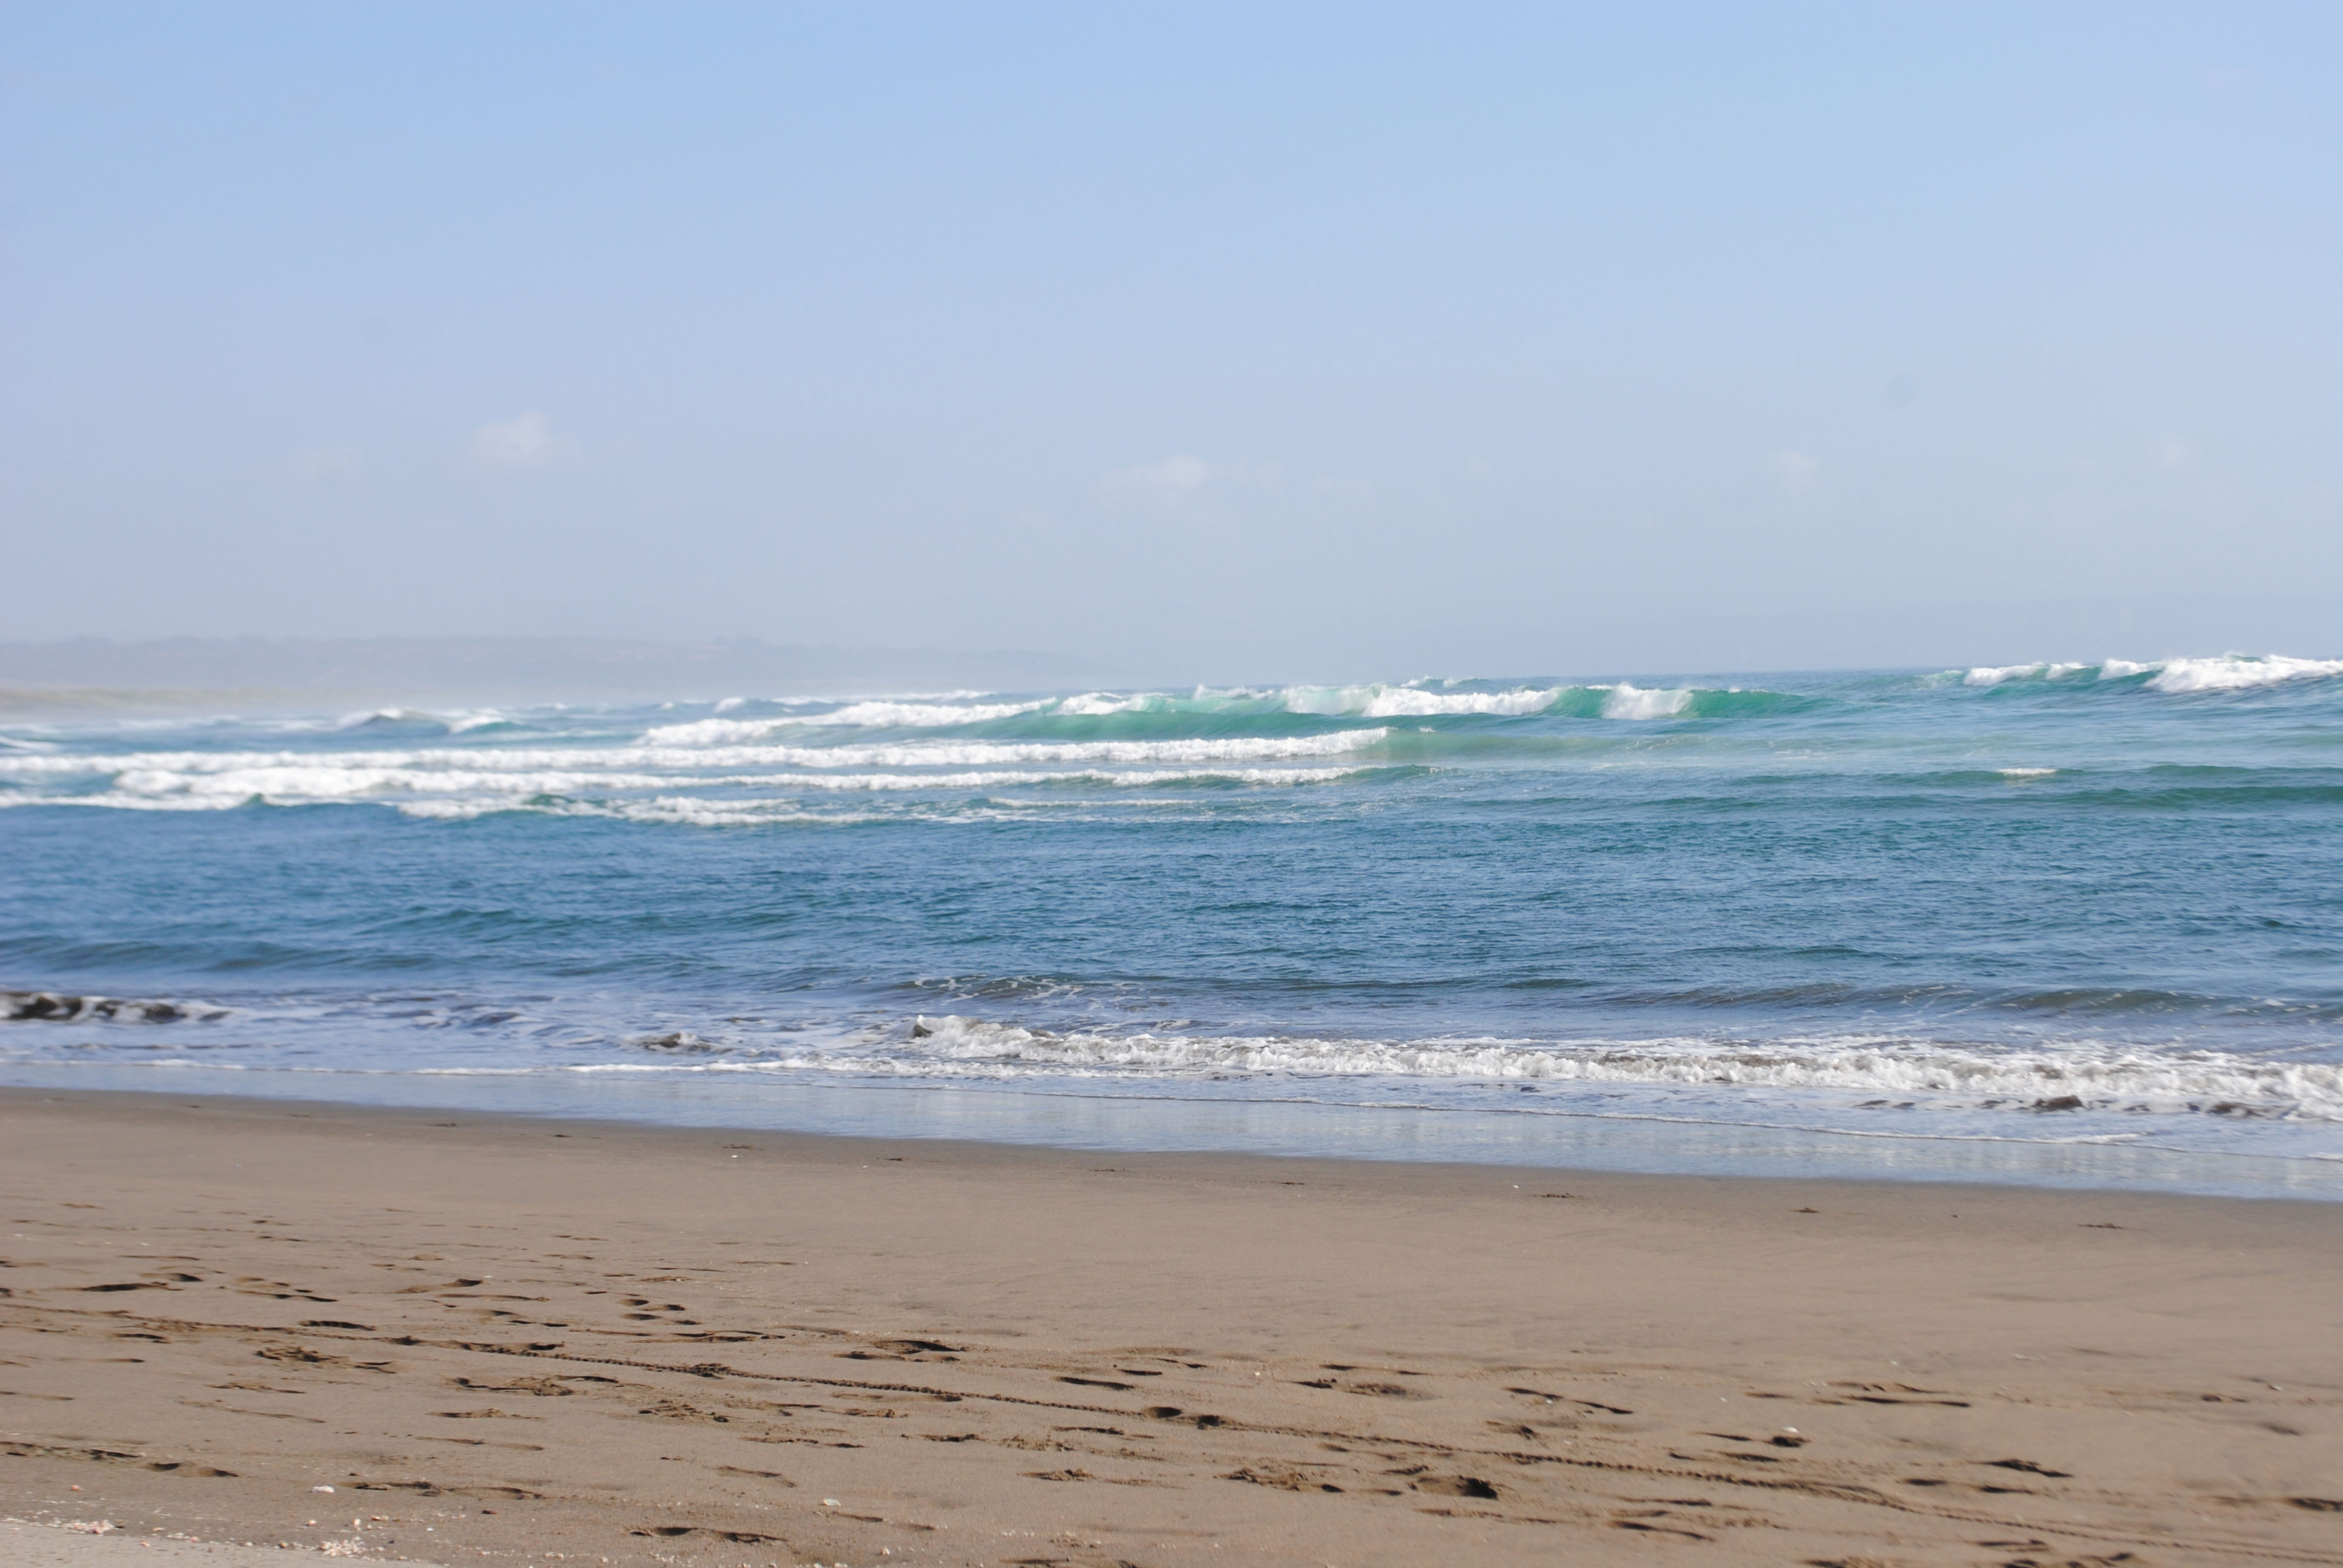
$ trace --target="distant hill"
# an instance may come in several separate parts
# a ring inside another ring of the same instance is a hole
[[[0,687],[55,693],[73,688],[92,698],[103,689],[157,698],[172,692],[326,693],[538,700],[841,694],[924,687],[1042,689],[1081,684],[1090,673],[1080,661],[1051,654],[1017,650],[874,649],[775,645],[747,638],[695,643],[579,638],[185,638],[127,642],[85,638],[44,643],[0,643]]]

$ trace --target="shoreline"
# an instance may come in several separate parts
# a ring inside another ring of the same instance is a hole
[[[1652,1175],[2017,1187],[2046,1191],[2174,1192],[2199,1196],[2343,1202],[2343,1161],[2226,1151],[2188,1151],[2125,1142],[1987,1138],[1956,1133],[1850,1131],[1783,1123],[1599,1112],[1336,1101],[1307,1096],[1238,1098],[1016,1089],[980,1082],[766,1081],[629,1075],[385,1072],[14,1061],[0,1065],[0,1092],[178,1096],[328,1107],[421,1110],[639,1127],[694,1127],[786,1134],[1045,1148],[1116,1155],[1163,1152]],[[157,1087],[158,1077],[184,1072],[189,1076]]]
[[[1692,1562],[1975,1562],[2343,1563],[2342,1210],[2322,1202],[1770,1177],[1674,1176],[1176,1152],[1142,1154],[517,1118],[202,1096],[2,1090],[0,1134],[12,1218],[0,1279],[0,1493],[5,1512],[391,1557],[729,1565],[772,1563],[1497,1563],[1651,1552]]]
[[[1048,1168],[1096,1171],[1101,1158],[1161,1166],[1170,1172],[1211,1171],[1274,1182],[1280,1171],[1304,1165],[1372,1182],[1379,1174],[1409,1186],[1413,1176],[1434,1182],[1619,1183],[1687,1193],[1747,1186],[1791,1196],[1808,1191],[1848,1195],[1875,1191],[1970,1199],[1972,1207],[2029,1195],[2102,1208],[2136,1200],[2153,1204],[2329,1207],[2332,1199],[2298,1194],[2241,1194],[2140,1187],[2043,1186],[2011,1181],[1969,1181],[1908,1176],[1872,1177],[1786,1171],[1622,1169],[1474,1160],[1299,1153],[1211,1147],[1129,1148],[920,1133],[886,1134],[819,1131],[747,1121],[669,1121],[646,1118],[484,1108],[443,1102],[381,1102],[181,1090],[88,1089],[0,1083],[0,1118],[25,1105],[45,1104],[94,1112],[113,1105],[138,1111],[226,1110],[259,1120],[347,1120],[357,1127],[475,1129],[515,1136],[594,1136],[656,1141],[669,1136],[697,1140],[750,1136],[810,1156],[828,1151],[840,1160],[889,1159],[912,1151],[973,1165],[1029,1161]],[[2192,1155],[2193,1160],[2253,1159],[2257,1156]],[[1433,1110],[1424,1114],[1487,1114]]]

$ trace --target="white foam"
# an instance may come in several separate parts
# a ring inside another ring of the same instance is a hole
[[[144,752],[80,755],[52,752],[0,755],[0,779],[29,784],[109,777],[142,792],[173,789],[199,778],[216,778],[222,790],[342,793],[396,788],[404,780],[501,778],[555,790],[588,779],[618,788],[647,788],[699,781],[718,773],[763,769],[880,769],[1091,764],[1185,766],[1338,757],[1375,747],[1391,734],[1379,728],[1299,737],[1233,737],[1143,741],[1011,742],[940,740],[839,746],[417,748],[410,750]]]
[[[1146,694],[1122,696],[1108,693],[1093,692],[1069,698],[1059,702],[1051,711],[1058,714],[1081,717],[1096,717],[1125,712],[1145,711],[1151,704],[1151,699]]]
[[[1271,785],[1330,784],[1357,770],[1329,767],[1295,769],[1221,768],[1121,771],[1079,770],[967,771],[940,774],[899,774],[895,773],[772,775],[737,782],[832,790],[983,789],[1007,786],[1087,783],[1116,788],[1147,787],[1190,780]]]
[[[1091,762],[1130,765],[1241,762],[1344,755],[1373,748],[1390,737],[1389,729],[1374,728],[1313,736],[1214,738],[1142,741],[1018,742],[916,742],[892,746],[852,746],[789,751],[794,765],[864,767],[971,766]]]
[[[2147,685],[2152,689],[2174,693],[2246,689],[2304,679],[2328,678],[2343,675],[2343,660],[2320,660],[2273,655],[2259,658],[2231,655],[2215,658],[2177,658],[2166,661]]]
[[[1252,1073],[1829,1090],[1894,1097],[1920,1095],[2018,1109],[2066,1097],[2148,1112],[2245,1111],[2316,1121],[2343,1121],[2343,1065],[2261,1060],[2213,1050],[2160,1053],[2114,1046],[2069,1045],[2059,1051],[1993,1051],[1880,1039],[1790,1040],[1755,1044],[1683,1040],[1558,1043],[1489,1039],[1420,1040],[1048,1032],[953,1015],[919,1020],[926,1035],[896,1052],[908,1060],[1076,1072]]]
[[[1968,669],[1964,678],[1964,684],[1981,687],[1996,685],[2021,679],[2059,679],[2073,676],[2092,667],[2083,663],[2037,663],[2001,667],[1980,667]]]
[[[1290,689],[1282,694],[1282,705],[1287,711],[1319,715],[1382,718],[1475,714],[1517,716],[1540,712],[1558,699],[1569,688],[1522,689],[1500,691],[1433,691],[1416,687],[1374,684],[1363,686]]]
[[[849,727],[890,729],[948,728],[1011,717],[1052,707],[1051,699],[1000,703],[920,702],[889,699],[858,701],[826,711],[781,715],[748,719],[711,719],[652,728],[643,736],[646,744],[679,747],[735,745],[772,739],[806,727]]]
[[[718,714],[733,712],[755,703],[787,709],[836,709],[857,703],[921,703],[940,705],[965,704],[994,694],[987,690],[968,689],[939,691],[910,691],[882,694],[838,695],[809,694],[757,697],[729,696],[714,702],[711,711]],[[659,707],[669,711],[684,704],[663,702]]]
[[[398,802],[400,814],[429,820],[458,821],[520,809],[537,815],[704,827],[765,826],[781,824],[846,826],[887,820],[872,813],[805,811],[795,800],[709,800],[698,797],[668,797],[606,801],[530,802],[525,806],[509,798],[425,799]]]
[[[1522,716],[1544,713],[1574,691],[1604,693],[1600,713],[1604,719],[1639,720],[1674,717],[1684,711],[1695,694],[1692,689],[1641,689],[1622,681],[1614,685],[1541,687],[1487,691],[1435,690],[1415,686],[1295,687],[1281,694],[1281,705],[1289,712],[1373,719],[1459,715]]]
[[[878,701],[861,702],[810,718],[805,721],[820,724],[881,728],[920,728],[960,725],[1007,718],[1051,707],[1047,699],[1023,702],[956,705]]]
[[[59,758],[36,759],[41,767],[22,770],[0,762],[0,777],[108,779],[111,789],[0,798],[4,804],[51,803],[145,809],[228,809],[254,801],[280,805],[373,800],[394,804],[416,816],[455,818],[528,805],[562,812],[593,804],[572,798],[679,789],[757,789],[807,793],[978,790],[1008,787],[1081,784],[1118,789],[1190,781],[1276,787],[1331,783],[1357,771],[1339,766],[1261,767],[1221,762],[1218,754],[1250,749],[1241,743],[1182,742],[1074,747],[901,749],[928,771],[705,770],[706,763],[738,759],[734,750],[687,754],[702,770],[646,769],[644,751],[567,752],[529,749],[354,753],[340,756],[291,753],[185,753],[82,759],[71,769]],[[936,770],[960,752],[1004,749],[1041,752],[1040,760],[1074,763],[1064,767]],[[738,749],[750,760],[839,761],[834,752],[802,749]],[[1100,760],[1158,764],[1119,768],[1084,766],[1063,752],[1110,753]],[[769,811],[771,803],[710,800],[709,809]],[[877,759],[882,767],[908,760],[890,755]]]
[[[452,715],[447,721],[451,733],[461,734],[499,724],[512,721],[508,715],[495,709],[482,709]]]
[[[870,752],[873,766],[981,765],[991,763],[1104,762],[1130,765],[1222,763],[1337,756],[1373,749],[1389,739],[1390,729],[1379,728],[1312,736],[1205,738],[1168,740],[1008,743],[929,743],[919,747],[838,749],[841,751]]]
[[[2144,684],[2147,689],[2169,693],[2248,689],[2298,680],[2343,676],[2343,660],[2321,660],[2277,655],[2257,656],[2227,654],[2217,657],[2173,658],[2141,662],[2110,658],[2095,666],[2083,663],[2041,663],[1968,668],[1963,683],[1982,688],[2024,679],[2056,680],[2095,669],[2097,680],[2114,680],[2152,676]]]
[[[1622,682],[1611,688],[1601,712],[1605,719],[1644,720],[1673,717],[1682,712],[1689,704],[1694,694],[1688,689],[1644,689]]]

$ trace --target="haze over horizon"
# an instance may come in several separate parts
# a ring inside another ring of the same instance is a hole
[[[280,710],[344,701],[539,703],[846,698],[870,695],[1048,693],[1259,689],[1371,691],[1427,682],[1511,682],[1519,687],[1579,683],[1817,678],[1853,674],[1963,673],[1986,682],[2023,666],[2083,671],[2109,660],[2115,668],[2247,665],[2318,675],[2343,667],[2343,661],[2268,656],[2237,648],[2212,658],[2165,654],[2142,663],[2103,653],[2077,659],[2020,659],[2001,668],[1959,658],[1845,668],[1559,667],[1542,669],[1292,668],[1199,678],[1175,666],[1129,660],[1109,664],[1032,649],[853,647],[775,643],[749,637],[682,642],[642,638],[451,637],[409,638],[177,638],[125,641],[91,637],[0,645],[0,708],[22,711],[135,709],[150,698],[170,711],[215,698]]]
[[[720,638],[851,649],[1032,649],[1116,679],[1159,682],[1875,668],[2242,651],[2343,654],[2343,442],[2337,441],[2343,111],[2330,87],[2343,15],[2314,5],[1529,8],[951,7],[75,5],[0,5],[0,503],[13,578],[0,642],[188,637]]]

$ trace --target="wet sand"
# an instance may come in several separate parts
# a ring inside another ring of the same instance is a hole
[[[516,1120],[205,1098],[0,1091],[0,1513],[111,1524],[92,1549],[150,1532],[389,1558],[648,1563],[1375,1564],[1651,1562],[1877,1564],[2343,1563],[2343,1205],[1941,1186],[1651,1177],[1185,1155],[1141,1156]]]

